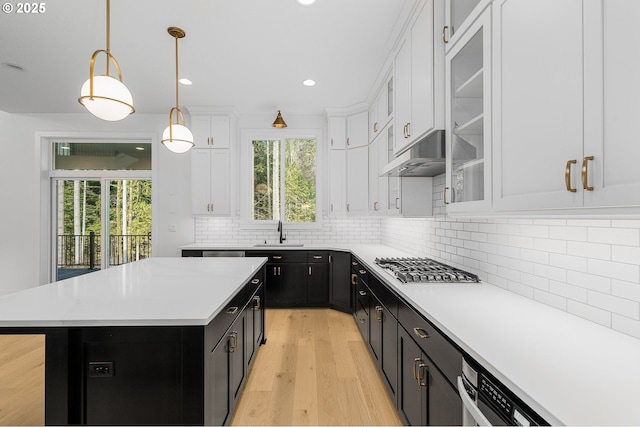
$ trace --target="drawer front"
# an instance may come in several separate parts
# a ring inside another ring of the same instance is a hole
[[[363,280],[364,282],[368,283],[368,277],[369,273],[366,267],[361,263],[354,257],[352,257],[351,267],[352,271],[353,274],[357,274],[359,278]]]
[[[307,251],[284,250],[282,251],[268,251],[252,252],[247,256],[264,257],[268,257],[268,264],[281,263],[307,263]]]
[[[421,348],[436,365],[445,376],[451,384],[455,387],[457,377],[460,373],[462,368],[462,353],[442,334],[419,314],[402,302],[399,304],[398,319],[403,327],[412,337]]]
[[[205,336],[205,342],[207,347],[207,351],[211,351],[217,344],[231,325],[242,313],[248,301],[246,293],[249,291],[248,286],[252,287],[256,285],[249,284],[237,294],[233,298],[213,320],[209,324],[206,328]]]
[[[370,300],[369,289],[366,285],[362,280],[358,280],[356,287],[356,301],[360,303],[365,313],[368,314],[369,310]]]
[[[398,311],[399,299],[395,294],[376,278],[372,276],[369,279],[368,285],[371,290],[375,295],[380,302],[387,308],[388,312],[394,316],[397,320],[398,315]]]
[[[310,251],[308,252],[307,261],[309,263],[328,263],[329,261],[329,251]]]

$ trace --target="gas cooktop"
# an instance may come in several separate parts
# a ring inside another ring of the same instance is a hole
[[[475,283],[480,282],[478,276],[433,260],[428,258],[376,258],[375,262],[396,278],[405,283]]]

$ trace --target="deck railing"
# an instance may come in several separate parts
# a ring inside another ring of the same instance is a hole
[[[58,235],[58,269],[80,268],[93,269],[98,268],[102,265],[101,235],[92,232],[86,235]],[[109,266],[114,266],[149,257],[151,256],[151,237],[150,233],[146,235],[112,235],[108,236],[109,254]]]

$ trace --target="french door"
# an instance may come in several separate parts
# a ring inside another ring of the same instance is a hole
[[[151,253],[151,179],[122,179],[111,177],[74,177],[52,178],[53,207],[52,224],[53,235],[52,244],[53,253],[52,272],[52,280],[60,280],[150,257]]]

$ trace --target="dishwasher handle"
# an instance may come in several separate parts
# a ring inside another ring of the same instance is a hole
[[[471,398],[467,392],[462,376],[457,376],[457,382],[458,390],[463,406],[463,414],[467,412],[479,426],[493,426],[490,422],[478,408],[476,404]],[[464,422],[464,416],[463,419],[463,425],[469,425]]]

